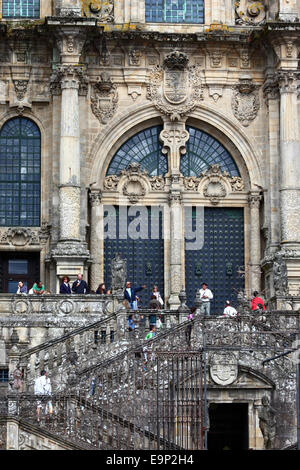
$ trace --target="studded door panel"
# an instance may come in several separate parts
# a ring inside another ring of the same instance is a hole
[[[139,239],[132,239],[128,233],[128,228],[130,224],[135,218],[134,216],[127,216],[127,238],[123,240],[120,236],[119,223],[119,212],[118,207],[115,207],[116,211],[116,239],[105,238],[104,243],[104,282],[109,289],[111,285],[111,261],[117,253],[120,253],[121,257],[127,260],[127,280],[131,280],[132,286],[137,286],[145,284],[147,288],[137,294],[141,300],[141,306],[144,308],[148,306],[153,285],[157,285],[162,297],[164,292],[164,247],[162,235],[162,213],[157,214],[152,211],[150,207],[147,207],[148,215],[148,226],[143,230]],[[157,222],[158,224],[157,238],[154,238],[153,230],[151,233],[151,227]]]
[[[204,208],[204,243],[201,250],[185,250],[185,269],[187,300],[189,306],[194,305],[196,290],[201,287],[201,282],[206,282],[214,294],[214,298],[211,303],[211,314],[222,314],[224,309],[225,300],[230,300],[234,307],[236,304],[236,295],[239,289],[244,288],[244,279],[240,277],[238,273],[239,267],[244,265],[244,217],[242,208]],[[193,208],[192,226],[195,231],[197,221],[195,208]]]

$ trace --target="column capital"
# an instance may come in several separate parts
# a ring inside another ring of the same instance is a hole
[[[262,200],[262,196],[260,192],[258,191],[251,191],[248,195],[248,202],[250,209],[259,209],[261,200]]]
[[[102,198],[102,191],[100,190],[94,190],[89,193],[89,200],[92,207],[98,206],[101,204]]]
[[[298,83],[298,82],[300,78],[300,72],[296,70],[278,70],[276,74],[276,76],[278,83],[280,94],[287,93],[297,93]]]
[[[263,92],[264,98],[267,104],[271,100],[275,100],[279,99],[280,95],[279,91],[278,80],[275,74],[267,74],[263,87]]]
[[[168,199],[169,205],[171,205],[176,204],[181,205],[182,201],[182,193],[179,191],[170,191],[170,193],[168,195]]]
[[[50,78],[50,89],[53,95],[57,95],[61,93],[61,90],[66,89],[74,89],[79,90],[79,95],[86,95],[88,90],[88,85],[89,81],[88,77],[85,73],[85,67],[80,65],[72,64],[58,64],[55,70],[52,74]]]

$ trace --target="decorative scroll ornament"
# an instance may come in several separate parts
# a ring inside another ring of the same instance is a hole
[[[153,68],[150,73],[150,79],[147,88],[147,98],[151,100],[156,108],[164,114],[170,117],[171,121],[179,120],[198,105],[199,101],[203,99],[203,89],[200,76],[200,69],[198,65],[188,66],[189,58],[183,53],[178,51],[174,51],[165,58],[163,67],[158,65]]]
[[[197,191],[200,182],[200,178],[197,178],[192,176],[190,177],[184,177],[184,186],[186,190],[193,191]]]
[[[51,75],[50,78],[50,91],[52,95],[61,95],[62,83],[66,83],[69,79],[70,84],[76,87],[76,83],[78,83],[78,94],[82,96],[86,96],[88,91],[89,78],[85,73],[85,68],[82,66],[75,66],[71,64],[59,64]]]
[[[94,114],[102,124],[107,124],[108,120],[112,118],[116,110],[118,99],[117,85],[112,82],[110,76],[107,72],[102,72],[99,79],[93,86],[94,96],[91,96],[91,108]]]
[[[89,17],[96,17],[99,21],[104,22],[110,23],[114,22],[114,0],[83,0],[83,12],[84,16]]]
[[[241,123],[245,127],[249,126],[250,122],[256,118],[258,111],[260,107],[258,91],[258,86],[253,83],[251,78],[246,77],[240,79],[240,83],[233,87],[232,106],[233,112],[235,116]]]
[[[256,26],[265,23],[266,19],[266,9],[263,1],[243,0],[238,0],[234,3],[236,15],[235,24],[244,24]]]
[[[113,191],[117,190],[117,188],[119,181],[119,177],[116,175],[108,175],[110,176],[106,176],[104,182],[103,187],[104,185],[104,189],[111,191],[113,190]]]
[[[228,172],[225,171],[222,173],[218,164],[215,164],[210,166],[208,170],[201,173],[199,177],[189,176],[191,177],[184,177],[184,186],[186,190],[191,191],[198,191],[200,183],[203,188],[203,195],[211,200],[212,204],[217,204],[221,198],[225,198],[227,194],[226,187],[227,187],[228,192],[238,192],[244,191],[244,183],[241,177],[235,176],[230,176]]]
[[[226,353],[222,352],[214,353],[211,358],[210,363],[210,374],[212,379],[216,384],[224,386],[232,384],[237,378],[238,374],[238,367],[237,360],[234,354],[227,351]]]

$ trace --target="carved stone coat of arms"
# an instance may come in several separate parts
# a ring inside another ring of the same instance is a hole
[[[150,79],[147,88],[147,98],[151,100],[157,109],[164,114],[168,115],[171,120],[180,120],[180,118],[193,109],[203,98],[203,90],[201,82],[199,67],[195,65],[191,66],[188,64],[189,60],[184,52],[174,51],[165,58],[163,66],[158,65],[153,68],[150,73]]]
[[[233,383],[237,379],[238,371],[238,366],[237,361],[233,353],[228,353],[224,354],[220,353],[215,353],[212,357],[210,363],[210,374],[212,379],[216,384],[225,386]]]

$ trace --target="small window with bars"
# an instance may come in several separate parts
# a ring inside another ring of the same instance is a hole
[[[7,368],[1,368],[0,371],[0,383],[4,383],[8,382],[9,373],[7,372],[9,372]]]
[[[2,0],[2,18],[40,18],[40,0]]]
[[[169,23],[189,23],[204,24],[204,0],[145,0],[146,22]]]

